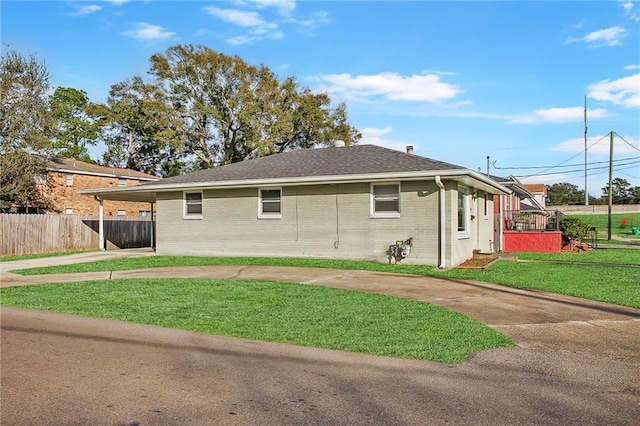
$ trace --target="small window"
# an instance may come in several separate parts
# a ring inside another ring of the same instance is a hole
[[[139,217],[147,217],[151,216],[151,214],[150,210],[139,210]]]
[[[281,189],[259,189],[259,218],[282,218],[281,203]]]
[[[118,187],[125,187],[126,185],[126,180],[124,179],[118,179]]]
[[[373,217],[399,217],[400,211],[400,184],[381,184],[379,185],[372,185],[372,201],[371,212]]]
[[[117,212],[117,216],[126,216],[127,212],[126,210],[118,210]]]
[[[202,219],[202,192],[191,192],[189,193],[184,193],[184,217],[187,218]]]
[[[461,233],[468,233],[468,190],[463,187],[458,187],[458,212],[457,216],[458,232]]]
[[[66,177],[66,186],[70,186],[69,187],[73,186],[73,178],[74,178],[73,174],[67,174]]]
[[[46,173],[39,173],[34,176],[34,180],[37,185],[46,185],[48,182],[48,174]]]
[[[73,209],[71,208],[66,208],[65,210],[65,214],[70,215],[74,214],[73,213]]]
[[[489,213],[489,209],[488,208],[489,205],[488,200],[489,202],[488,197],[489,197],[487,193],[485,193],[484,196],[484,216],[487,217],[488,217]]]

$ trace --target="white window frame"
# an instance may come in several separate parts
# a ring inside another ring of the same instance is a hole
[[[183,219],[189,219],[189,220],[193,219],[195,220],[202,219],[203,215],[202,213],[204,210],[203,206],[204,202],[203,191],[183,191]],[[191,195],[192,194],[200,194],[200,213],[188,213],[187,210],[188,204],[198,205],[197,202],[188,203],[187,199],[187,195]]]
[[[66,175],[66,186],[68,187],[72,187],[74,182],[74,175],[69,173],[67,174]]]
[[[262,187],[258,189],[258,219],[282,219],[283,202],[282,187]],[[279,191],[280,197],[279,196],[280,212],[264,212],[264,202],[271,202],[269,201],[263,201],[262,197],[263,191]]]
[[[117,216],[125,216],[127,215],[127,211],[122,209],[118,209],[120,210],[117,210]]]
[[[151,214],[150,210],[139,210],[138,212],[138,216],[141,217],[150,217],[151,215]]]
[[[465,186],[458,186],[457,203],[457,214],[456,219],[458,234],[458,239],[466,239],[470,238],[470,200],[471,196],[469,188]],[[460,227],[460,214],[461,208],[463,213],[463,225],[465,226]],[[463,204],[464,205],[460,206],[461,199]]]
[[[370,218],[401,218],[401,186],[400,182],[377,182],[375,183],[371,183],[370,188]],[[375,187],[379,186],[397,186],[398,191],[397,194],[397,200],[398,206],[397,211],[376,211],[375,206],[376,206]]]
[[[126,187],[126,179],[119,178],[117,183],[118,187]]]
[[[73,215],[73,208],[65,208],[65,214],[68,215]]]

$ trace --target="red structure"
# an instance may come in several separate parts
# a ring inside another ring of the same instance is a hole
[[[562,232],[558,231],[508,231],[503,231],[504,241],[504,251],[507,252],[560,252],[562,248]]]

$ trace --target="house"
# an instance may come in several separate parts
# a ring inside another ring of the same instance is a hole
[[[513,176],[505,177],[490,176],[495,180],[510,190],[509,194],[494,195],[495,235],[498,251],[529,251],[552,252],[560,251],[562,244],[559,229],[559,217],[545,210],[544,199],[540,203],[540,194],[533,194],[529,188],[540,191],[545,185],[525,185]]]
[[[410,148],[403,152],[372,145],[355,145],[292,151],[146,183],[137,186],[86,190],[79,192],[106,200],[156,202],[156,251],[163,255],[242,256],[266,256],[352,259],[434,265],[442,268],[456,265],[472,257],[475,251],[492,252],[494,248],[493,196],[509,192],[506,187],[479,173],[459,166],[415,155]]]
[[[102,166],[69,158],[49,158],[46,174],[38,177],[37,182],[45,194],[51,202],[50,208],[40,212],[54,214],[99,215],[99,206],[92,196],[78,193],[78,190],[109,187],[126,188],[145,182],[157,181],[159,177],[129,169]],[[110,201],[104,205],[104,214],[116,216],[146,216],[150,214],[151,208],[149,203]]]
[[[534,200],[544,209],[546,209],[547,189],[546,185],[542,184],[523,184],[524,188],[528,190],[532,195]]]

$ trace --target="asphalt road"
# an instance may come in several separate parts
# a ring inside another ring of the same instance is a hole
[[[110,274],[119,276],[205,276],[249,278],[278,276],[285,280],[395,294],[441,304],[481,320],[511,337],[520,347],[483,351],[472,356],[468,362],[456,365],[381,357],[215,336],[116,321],[84,318],[47,312],[3,307],[0,312],[0,424],[15,425],[321,425],[524,424],[637,425],[640,418],[640,311],[536,292],[524,292],[478,283],[460,283],[407,276],[357,272],[279,268],[235,267],[180,270],[134,271]],[[10,275],[2,264],[2,286],[27,284],[24,278]],[[48,277],[60,282],[70,277]]]

